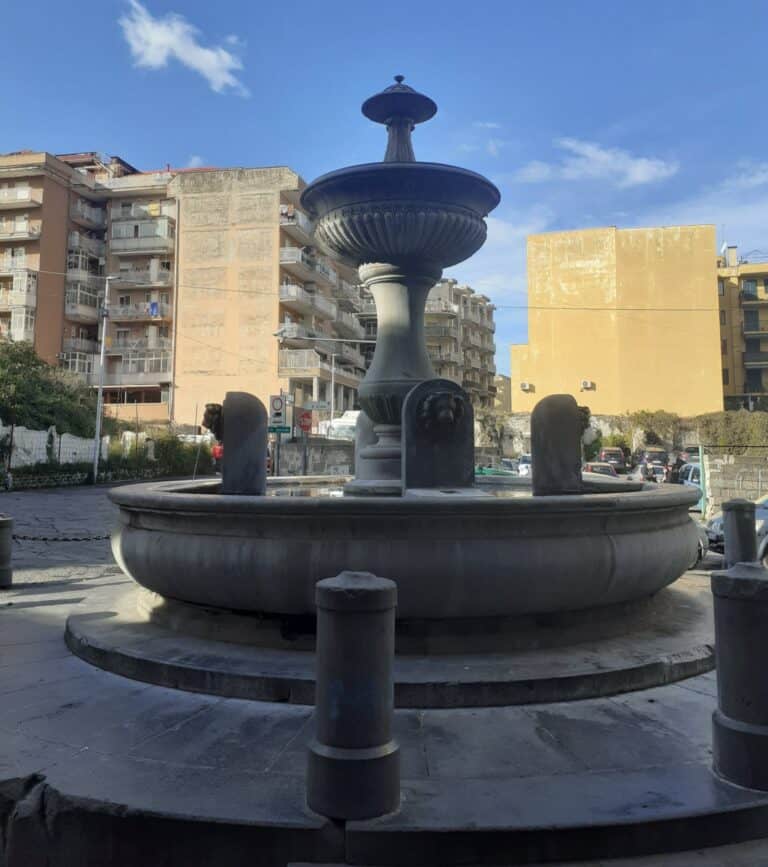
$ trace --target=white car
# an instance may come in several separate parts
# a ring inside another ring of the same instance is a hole
[[[758,559],[763,561],[768,567],[768,494],[755,501],[755,526],[757,535]],[[723,515],[721,511],[712,517],[706,524],[706,529],[710,549],[722,553],[724,552],[724,538]]]
[[[527,477],[531,475],[532,465],[531,454],[524,454],[520,456],[518,464],[518,475]]]

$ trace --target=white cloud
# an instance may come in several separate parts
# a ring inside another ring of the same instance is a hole
[[[480,149],[479,145],[468,143],[460,143],[457,149],[461,152],[474,152]]]
[[[768,183],[768,163],[756,163],[748,161],[743,161],[737,164],[737,173],[727,178],[723,185],[723,189],[734,190],[744,190],[762,186]]]
[[[627,188],[657,182],[673,176],[679,169],[679,163],[650,157],[636,156],[621,148],[607,148],[595,143],[572,138],[562,138],[555,141],[556,146],[566,152],[562,159],[555,163],[532,161],[518,170],[513,177],[518,182],[533,183],[556,179],[573,181],[592,180],[605,180],[619,188]]]
[[[235,74],[243,68],[242,62],[235,54],[220,45],[206,46],[201,43],[199,30],[192,25],[182,16],[172,13],[156,18],[137,0],[129,0],[130,10],[118,20],[136,66],[148,69],[159,69],[168,65],[169,61],[175,60],[204,77],[214,92],[221,93],[229,88],[247,97],[249,92]],[[234,46],[239,45],[238,37],[230,36],[226,40],[227,44]]]
[[[499,154],[502,148],[506,147],[509,143],[504,140],[496,138],[491,138],[487,141],[486,150],[489,155],[496,158]]]
[[[186,166],[188,168],[198,168],[202,167],[206,163],[203,157],[199,155],[193,155],[189,157]]]
[[[480,121],[474,121],[473,126],[477,128],[490,129],[500,129],[502,125],[496,122]]]

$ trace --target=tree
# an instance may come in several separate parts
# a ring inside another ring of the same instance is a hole
[[[59,433],[68,433],[83,437],[93,437],[95,429],[96,396],[93,390],[61,369],[51,366],[37,356],[31,343],[0,342],[0,418],[7,422],[37,430],[42,430],[55,426]]]

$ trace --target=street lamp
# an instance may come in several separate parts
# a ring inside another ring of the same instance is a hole
[[[98,468],[101,451],[101,436],[103,405],[103,393],[105,370],[106,333],[108,314],[110,285],[115,276],[105,276],[105,291],[103,304],[100,310],[100,316],[102,323],[101,333],[100,362],[95,432],[94,454],[93,461],[93,485],[97,483]]]

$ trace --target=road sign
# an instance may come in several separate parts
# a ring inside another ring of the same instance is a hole
[[[325,410],[329,409],[329,403],[326,401],[311,401],[307,404],[306,409],[311,410],[318,411]]]
[[[290,433],[290,427],[286,425],[271,425],[267,428],[269,433],[276,433],[280,434],[285,433]]]
[[[270,414],[269,421],[269,426],[283,426],[286,420],[285,409],[285,398],[281,395],[271,395],[269,401],[269,410]]]
[[[308,433],[311,431],[312,425],[312,412],[309,410],[305,410],[298,413],[297,420],[299,426],[303,432]]]

